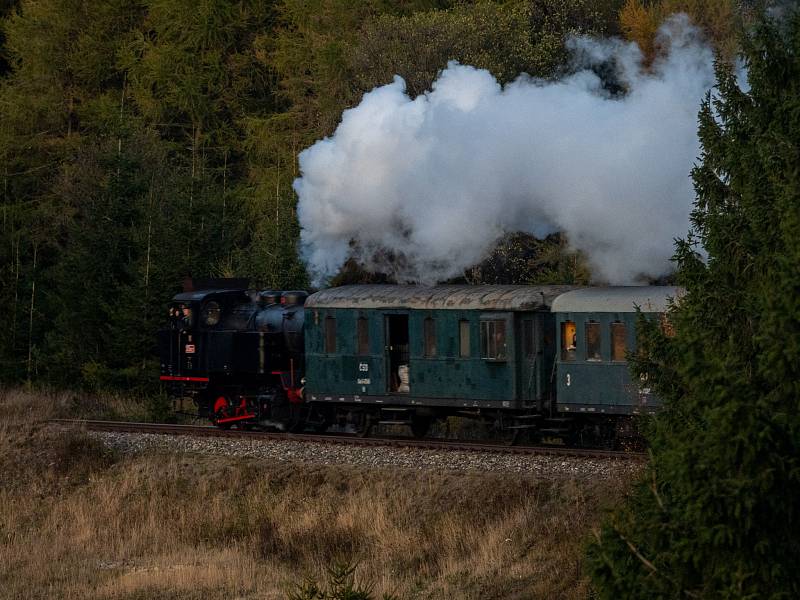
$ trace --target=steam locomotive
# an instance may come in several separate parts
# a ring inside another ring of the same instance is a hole
[[[659,402],[645,382],[631,379],[625,357],[636,345],[635,327],[639,313],[658,320],[681,291],[673,287],[471,286],[353,285],[323,290],[310,295],[302,291],[254,291],[239,287],[213,287],[177,294],[169,305],[169,325],[159,332],[162,380],[173,397],[192,397],[199,411],[219,427],[261,427],[292,431],[312,428],[321,432],[334,425],[367,435],[376,424],[406,425],[415,436],[425,436],[432,422],[456,416],[482,420],[515,439],[521,434],[577,438],[586,443],[605,443],[627,433],[630,415],[657,411]]]
[[[269,290],[258,292],[240,288],[205,289],[177,294],[170,303],[168,326],[159,331],[159,347],[161,359],[161,380],[172,397],[192,397],[201,413],[219,427],[226,428],[236,423],[295,429],[308,418],[303,413],[304,350],[303,345],[304,303],[308,293],[301,291],[278,292]]]

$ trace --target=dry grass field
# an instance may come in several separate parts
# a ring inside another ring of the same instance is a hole
[[[122,599],[171,598],[281,598],[306,577],[319,578],[334,560],[358,560],[358,579],[373,582],[376,595],[389,591],[399,598],[587,598],[590,589],[581,569],[581,549],[606,507],[619,501],[629,482],[522,479],[507,475],[454,474],[272,464],[234,458],[168,454],[117,456],[84,433],[58,431],[43,424],[47,417],[63,413],[71,396],[0,389],[0,596],[7,598]]]

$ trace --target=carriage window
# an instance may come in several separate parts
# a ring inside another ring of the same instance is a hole
[[[670,319],[668,313],[662,313],[660,316],[660,325],[663,332],[665,336],[670,337],[675,337],[675,330],[674,325]]]
[[[531,319],[527,319],[522,321],[523,327],[523,347],[525,358],[534,358],[536,351],[534,333],[534,321]]]
[[[324,349],[325,353],[336,353],[336,318],[329,316],[325,320],[325,340]]]
[[[459,320],[459,356],[462,358],[467,358],[471,356],[470,347],[470,323],[466,320]]]
[[[577,336],[576,324],[572,321],[566,321],[561,324],[561,359],[567,361],[575,360],[576,356]]]
[[[482,358],[496,360],[506,360],[507,354],[506,329],[506,322],[503,320],[486,320],[480,322],[481,328],[481,352]]]
[[[593,321],[587,322],[585,327],[586,335],[586,360],[591,361],[598,361],[602,360],[601,353],[601,340],[600,323]]]
[[[423,324],[424,346],[424,356],[429,357],[435,357],[437,352],[436,343],[435,320],[429,317],[424,320]]]
[[[364,317],[357,318],[357,353],[360,355],[369,355],[369,340],[368,319]]]
[[[611,325],[611,361],[625,361],[626,345],[626,327],[624,323],[620,322],[613,322]]]

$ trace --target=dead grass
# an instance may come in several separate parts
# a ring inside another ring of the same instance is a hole
[[[59,405],[59,416],[66,418],[80,418],[104,420],[116,420],[146,422],[153,420],[156,398],[126,396],[118,393],[104,392],[102,393],[87,393],[71,394],[57,393],[52,395],[66,397]],[[164,405],[168,405],[167,401],[163,400]]]
[[[628,482],[548,481],[502,475],[473,475],[265,464],[242,459],[172,455],[119,457],[81,433],[59,433],[42,425],[41,420],[59,410],[61,396],[0,390],[0,528],[0,596],[11,598],[284,598],[286,589],[306,576],[318,577],[333,560],[358,558],[360,579],[374,580],[376,593],[392,592],[403,598],[586,598],[589,586],[581,571],[581,548],[592,526],[599,521],[603,507],[618,501]]]

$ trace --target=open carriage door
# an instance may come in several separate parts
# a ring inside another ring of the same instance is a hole
[[[387,393],[410,393],[409,378],[409,320],[408,315],[398,314],[385,315],[385,357]]]

